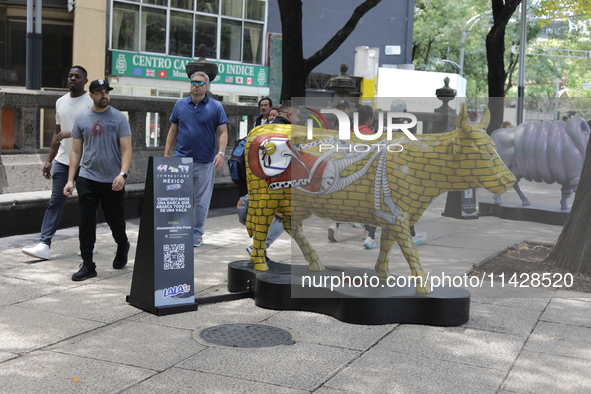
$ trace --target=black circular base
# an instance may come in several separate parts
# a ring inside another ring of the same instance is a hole
[[[251,260],[234,261],[228,265],[228,291],[233,292],[250,290],[257,306],[277,310],[294,310],[315,312],[331,316],[343,322],[368,325],[403,323],[443,326],[451,326],[463,324],[469,320],[470,294],[466,289],[451,287],[439,287],[429,294],[416,293],[413,284],[402,287],[390,287],[369,279],[375,275],[375,271],[363,269],[346,269],[328,266],[325,272],[309,271],[307,267],[284,264],[268,261],[269,271],[255,271]]]
[[[479,213],[484,214],[489,214],[504,219],[523,221],[528,221],[546,224],[563,226],[568,218],[571,210],[561,210],[559,204],[554,205],[542,204],[533,204],[529,206],[524,206],[520,203],[505,203],[498,205],[493,202],[486,202],[480,201],[478,209]]]

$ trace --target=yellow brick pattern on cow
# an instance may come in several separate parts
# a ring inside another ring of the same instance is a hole
[[[496,153],[493,142],[485,132],[467,123],[467,111],[462,107],[463,112],[458,119],[458,129],[451,132],[418,136],[418,141],[412,141],[402,134],[396,135],[390,143],[399,144],[404,148],[401,152],[378,155],[364,171],[368,158],[350,164],[340,174],[341,178],[363,171],[364,175],[349,185],[331,194],[317,194],[297,188],[291,189],[269,190],[266,182],[247,171],[250,198],[247,222],[248,233],[254,238],[254,249],[251,257],[256,269],[266,270],[264,247],[268,228],[276,213],[283,218],[285,228],[290,231],[313,270],[323,270],[318,257],[303,235],[301,222],[312,214],[336,222],[359,222],[383,227],[380,245],[380,252],[375,268],[379,277],[385,280],[390,274],[388,266],[390,250],[395,240],[399,244],[413,274],[426,279],[426,274],[421,266],[417,251],[410,235],[410,226],[415,224],[433,200],[443,192],[483,186],[495,193],[501,193],[511,186],[515,179]],[[253,139],[260,135],[271,133],[279,133],[290,137],[291,145],[308,144],[307,129],[301,126],[281,125],[264,125],[250,132],[247,144],[247,155]],[[322,135],[320,130],[314,130],[314,140],[335,139],[335,135]],[[317,156],[322,154],[316,146],[306,148],[302,152]],[[333,162],[347,159],[345,152],[339,152],[330,157]],[[417,292],[431,292],[430,284],[417,285]],[[388,204],[390,196],[396,207],[393,213]],[[351,144],[360,144],[368,142],[351,138]],[[376,209],[382,211],[383,215],[378,215]]]

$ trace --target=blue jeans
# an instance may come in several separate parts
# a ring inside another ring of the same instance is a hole
[[[268,249],[271,245],[283,232],[284,231],[282,223],[280,223],[279,218],[276,216],[272,222],[270,226],[268,231],[265,249]]]
[[[208,213],[214,184],[215,172],[213,163],[193,163],[193,207],[194,229],[194,238],[199,238],[203,236],[204,232],[204,227]]]
[[[113,238],[119,247],[123,248],[128,241],[126,233],[126,223],[124,217],[124,198],[125,190],[115,191],[111,189],[112,184],[96,182],[79,176],[76,186],[77,187],[80,213],[79,236],[81,255],[84,262],[91,263],[93,254],[92,253],[96,239],[97,208],[100,202],[106,220],[111,230]]]
[[[39,242],[50,245],[53,237],[58,229],[60,223],[63,210],[68,197],[62,193],[68,178],[69,167],[54,160],[52,167],[53,167],[52,176],[52,192],[50,200],[44,216],[41,228],[41,233]]]

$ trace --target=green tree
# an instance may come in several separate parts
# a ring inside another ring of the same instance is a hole
[[[591,228],[591,144],[588,144],[582,171],[569,217],[563,228],[556,245],[547,258],[558,266],[572,273],[578,273],[591,274],[591,241],[588,236],[588,232]],[[575,26],[569,30],[567,40],[561,40],[562,37],[557,37],[546,44],[547,46],[572,49],[589,50],[589,15],[591,15],[591,3],[587,0],[578,2],[572,1],[562,1],[557,4],[550,2],[542,2],[547,14],[553,13],[557,19],[564,17],[569,18],[569,26]],[[566,58],[563,62],[562,74],[563,82],[570,88],[571,98],[562,103],[564,107],[576,110],[578,115],[583,116],[588,120],[591,115],[591,92],[582,88],[582,82],[591,82],[591,71],[589,71],[589,59]],[[579,14],[579,18],[573,17]]]
[[[413,44],[412,55],[415,66],[418,70],[434,71],[438,68],[454,67],[447,63],[436,62],[440,59],[459,60],[459,50],[464,19],[469,13],[469,2],[465,0],[454,2],[443,0],[417,0],[415,4],[415,17],[413,30]]]

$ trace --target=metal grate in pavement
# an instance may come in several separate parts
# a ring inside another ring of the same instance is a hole
[[[225,324],[204,329],[200,333],[200,337],[205,341],[219,345],[231,347],[252,348],[268,347],[280,345],[290,345],[294,343],[291,335],[288,331],[271,326],[255,324]]]

